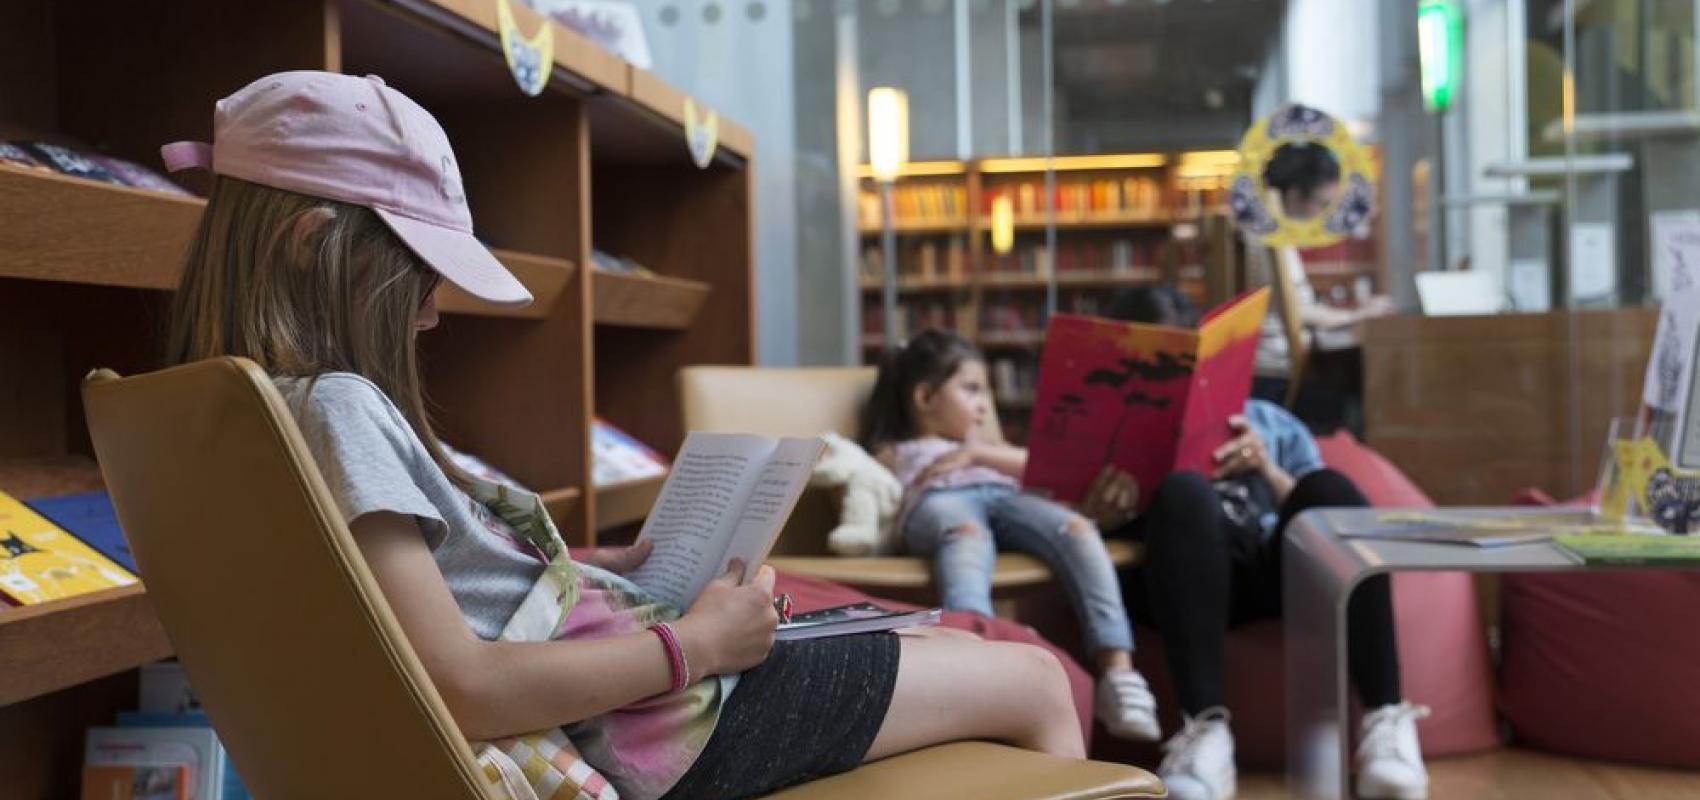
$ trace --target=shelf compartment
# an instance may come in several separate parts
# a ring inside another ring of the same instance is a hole
[[[6,459],[0,462],[0,490],[20,500],[24,500],[100,490],[104,490],[104,483],[96,461],[84,456],[51,457]]]
[[[577,487],[566,487],[559,489],[540,493],[539,496],[547,512],[559,528],[566,528],[571,515],[578,506],[582,498],[582,494]]]
[[[661,276],[649,276],[592,270],[593,318],[599,324],[675,330],[685,330],[691,326],[712,288],[704,282]]]
[[[549,316],[577,267],[570,261],[514,251],[492,249],[492,253],[524,284],[534,297],[532,304],[522,307],[506,307],[479,300],[447,282],[443,283],[437,295],[438,309],[444,313],[527,319],[543,319]]]
[[[596,487],[596,527],[600,531],[635,523],[643,520],[651,510],[665,481],[666,475],[657,476]]]
[[[0,253],[0,276],[69,283],[165,290],[176,288],[187,248],[205,205],[199,199],[119,186],[28,169],[0,166]]]
[[[173,650],[141,584],[100,591],[34,606],[0,609],[0,708],[169,657]]]
[[[1059,230],[1082,230],[1128,228],[1163,228],[1171,226],[1182,220],[1170,215],[1126,212],[1086,214],[1058,214],[1055,224]],[[1037,215],[1017,215],[1012,223],[1016,231],[1045,230],[1048,220],[1043,214]],[[986,230],[991,230],[991,220],[987,218],[980,222]]]
[[[944,219],[940,220],[926,219],[914,220],[895,220],[893,227],[895,233],[902,234],[928,234],[969,233],[969,222],[965,219]],[[862,236],[877,236],[883,233],[883,225],[861,225],[858,230]]]

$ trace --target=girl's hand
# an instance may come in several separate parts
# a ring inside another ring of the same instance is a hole
[[[1270,465],[1265,444],[1257,432],[1243,415],[1236,415],[1229,420],[1229,425],[1237,435],[1214,452],[1213,457],[1217,465],[1214,477],[1221,478],[1254,471],[1267,473]]]
[[[725,573],[707,585],[686,614],[672,625],[681,642],[693,679],[714,675],[742,672],[761,663],[771,650],[779,620],[773,605],[774,570],[763,565],[748,584],[739,585],[744,563],[734,559]]]
[[[975,464],[977,460],[977,451],[974,445],[970,444],[965,445],[940,456],[925,468],[916,479],[916,485],[924,485],[933,480],[949,473]]]
[[[1101,532],[1119,528],[1131,521],[1138,505],[1140,490],[1137,480],[1131,475],[1111,464],[1106,466],[1090,484],[1079,509],[1080,513],[1096,522]]]
[[[647,560],[653,549],[653,540],[644,539],[626,548],[617,549],[600,549],[589,552],[580,560],[584,563],[618,574],[624,575],[634,570]]]

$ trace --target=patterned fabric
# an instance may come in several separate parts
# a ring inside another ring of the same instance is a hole
[[[661,797],[690,767],[707,743],[736,677],[722,677],[695,682],[680,693],[660,695],[572,726],[474,745],[482,773],[499,796],[520,800],[645,800]],[[623,577],[573,560],[536,494],[476,478],[469,491],[471,499],[495,515],[517,541],[538,551],[549,563],[498,638],[507,642],[597,638],[647,629],[654,622],[678,619],[679,611],[653,600]]]

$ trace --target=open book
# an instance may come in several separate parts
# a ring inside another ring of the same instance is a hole
[[[725,572],[731,559],[743,560],[746,581],[764,560],[802,492],[825,445],[819,437],[774,439],[755,435],[690,432],[638,537],[653,541],[654,550],[644,563],[626,577],[676,608],[685,609],[711,580]]]
[[[1144,509],[1161,480],[1176,470],[1196,470],[1208,476],[1214,472],[1213,451],[1230,439],[1229,418],[1242,412],[1250,389],[1258,339],[1268,304],[1268,288],[1245,293],[1208,313],[1197,330],[1058,314],[1048,326],[1028,440],[1029,456],[1023,484],[1066,502],[1078,502],[1105,465],[1112,464],[1136,478],[1141,490],[1139,508]]]

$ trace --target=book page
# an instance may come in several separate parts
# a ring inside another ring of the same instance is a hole
[[[746,566],[744,577],[747,581],[766,557],[812,474],[813,467],[824,450],[824,442],[817,438],[786,438],[781,441],[756,476],[733,534],[728,551],[716,574],[733,558],[742,559]]]
[[[645,562],[627,576],[637,585],[679,609],[686,609],[706,584],[723,570],[728,542],[744,508],[744,499],[777,442],[761,436],[690,432],[638,537],[654,541],[654,549]]]

